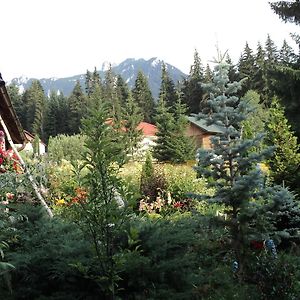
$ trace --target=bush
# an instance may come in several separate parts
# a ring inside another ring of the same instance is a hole
[[[85,141],[85,137],[79,134],[77,135],[68,136],[66,135],[59,135],[55,137],[50,137],[48,144],[48,153],[50,160],[55,162],[59,162],[63,159],[71,161],[81,160],[85,150],[85,146],[84,145]]]
[[[86,243],[83,235],[76,225],[66,223],[57,217],[52,220],[45,217],[40,208],[20,204],[17,208],[19,213],[27,217],[14,222],[15,231],[8,242],[10,245],[10,250],[7,254],[7,259],[15,266],[15,270],[12,274],[12,288],[13,292],[11,297],[2,285],[0,288],[0,292],[2,299],[97,299],[89,297],[96,294],[95,287],[91,280],[85,279],[75,266],[79,263],[87,265],[93,265],[92,253],[88,244]]]
[[[207,187],[207,181],[203,178],[198,178],[196,172],[188,165],[176,165],[166,164],[164,169],[166,177],[168,184],[168,190],[170,191],[171,195],[174,200],[179,201],[188,198],[189,193],[197,194],[212,195],[213,193],[213,189]]]

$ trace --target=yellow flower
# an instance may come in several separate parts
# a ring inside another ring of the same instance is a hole
[[[258,166],[261,172],[266,175],[269,173],[269,166],[268,168],[267,164],[263,163],[259,163]]]
[[[56,205],[61,206],[59,205],[64,205],[65,204],[65,200],[63,199],[57,199],[56,201]]]

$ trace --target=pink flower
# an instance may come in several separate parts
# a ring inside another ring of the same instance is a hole
[[[11,200],[13,199],[15,195],[12,193],[8,193],[10,192],[6,193],[6,199]]]
[[[182,208],[184,204],[182,202],[178,201],[176,202],[172,205],[176,208]]]

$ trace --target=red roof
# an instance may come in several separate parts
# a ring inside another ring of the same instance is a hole
[[[143,136],[156,136],[157,131],[158,131],[156,126],[152,124],[145,122],[140,122],[138,126],[137,125],[137,130],[141,130]],[[108,118],[105,122],[106,124],[111,125],[113,124],[113,122],[112,118]],[[125,127],[122,127],[121,129],[122,131],[126,131]]]
[[[142,130],[144,136],[155,136],[157,132],[158,131],[156,126],[152,124],[145,122],[141,122],[137,127],[138,130]]]

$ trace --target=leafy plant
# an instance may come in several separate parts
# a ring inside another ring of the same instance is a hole
[[[97,267],[88,268],[92,273],[88,276],[95,281],[109,299],[116,299],[118,283],[120,281],[117,256],[120,249],[118,240],[122,234],[127,217],[127,211],[125,207],[125,196],[123,193],[122,185],[118,177],[118,172],[119,166],[125,162],[125,150],[122,145],[122,133],[111,124],[107,124],[108,112],[108,107],[100,103],[98,108],[91,111],[89,117],[82,121],[83,127],[83,131],[86,137],[86,150],[84,165],[89,171],[84,177],[81,183],[87,193],[78,200],[78,217],[77,222],[88,235],[93,246],[97,260]]]

